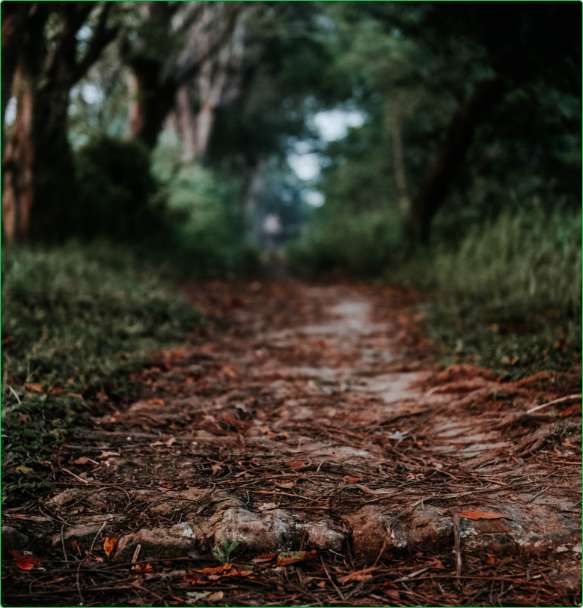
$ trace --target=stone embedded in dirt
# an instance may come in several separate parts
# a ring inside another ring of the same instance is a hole
[[[409,546],[418,548],[434,547],[450,540],[452,536],[453,526],[451,517],[447,515],[444,510],[431,506],[420,506],[413,511],[404,523],[407,539]]]
[[[344,518],[351,530],[353,547],[355,555],[358,559],[369,561],[376,559],[380,553],[384,550],[391,541],[391,519],[389,515],[379,507],[375,505],[366,505],[356,512],[346,516]],[[402,541],[404,547],[404,538]]]
[[[165,558],[184,557],[197,550],[198,544],[197,532],[195,526],[184,522],[168,528],[159,528],[145,529],[120,537],[114,559],[131,559],[136,549],[140,545],[139,559],[151,557]]]
[[[415,508],[411,513],[399,517],[381,507],[374,505],[366,505],[356,512],[344,518],[351,529],[354,552],[357,558],[367,561],[375,560],[379,555],[388,553],[408,547],[421,549],[432,548],[447,541],[452,535],[452,522],[450,517],[441,509],[429,506]]]
[[[326,550],[330,549],[337,552],[341,551],[346,539],[346,534],[336,528],[331,521],[321,520],[316,522],[298,523],[296,526],[297,530],[305,537],[305,546],[321,550]]]
[[[554,550],[563,544],[573,543],[573,539],[580,538],[580,528],[574,519],[562,516],[554,504],[550,506],[535,504],[520,508],[513,505],[507,504],[502,507],[495,509],[505,515],[504,519],[471,521],[463,519],[460,523],[460,534],[462,538],[464,550],[471,551],[482,551],[486,550],[500,554],[520,551],[525,554],[539,554]],[[572,505],[573,510],[577,507]]]
[[[213,516],[209,522],[212,535],[213,546],[218,548],[235,543],[240,551],[268,552],[285,547],[293,538],[294,526],[294,519],[288,512],[279,509],[261,513],[255,513],[240,507],[227,509]]]
[[[63,533],[54,534],[51,540],[53,545],[56,545],[64,540],[73,539],[82,540],[89,537],[93,538],[101,531],[105,532],[108,526],[120,520],[120,516],[113,514],[105,514],[103,515],[98,515],[79,517],[76,518],[74,525],[63,529]]]

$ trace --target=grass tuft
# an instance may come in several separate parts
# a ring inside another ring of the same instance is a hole
[[[36,487],[46,481],[50,455],[66,438],[71,429],[83,424],[89,414],[96,414],[120,401],[131,399],[137,389],[128,380],[128,372],[144,364],[149,354],[158,347],[180,340],[201,321],[200,316],[153,271],[141,268],[136,258],[122,250],[103,245],[84,246],[70,244],[66,246],[50,249],[19,248],[9,251],[5,274],[3,318],[3,424],[5,491],[15,486],[23,490]]]

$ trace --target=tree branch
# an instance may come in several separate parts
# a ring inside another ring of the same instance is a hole
[[[97,60],[107,45],[113,41],[119,32],[119,27],[108,27],[108,18],[112,8],[112,3],[106,1],[102,6],[94,31],[85,54],[77,63],[73,77],[73,84],[79,81],[87,72]]]
[[[207,48],[203,54],[188,65],[178,69],[175,79],[176,85],[180,86],[185,84],[197,75],[203,64],[220,51],[227,42],[233,33],[238,19],[244,7],[236,6],[231,9],[227,24],[220,36]]]

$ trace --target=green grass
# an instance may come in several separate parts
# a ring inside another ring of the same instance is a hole
[[[471,229],[456,247],[438,246],[430,253],[421,254],[392,275],[391,279],[426,289],[431,293],[430,303],[423,305],[427,315],[426,326],[429,333],[442,347],[445,362],[470,361],[500,371],[513,378],[543,369],[563,370],[573,367],[580,359],[581,313],[581,232],[580,213],[572,211],[558,210],[552,213],[527,210],[521,212],[505,213],[490,223]]]
[[[51,454],[67,437],[71,430],[86,423],[89,414],[103,413],[114,404],[136,397],[138,388],[128,381],[128,372],[140,367],[154,350],[162,345],[179,341],[202,320],[191,306],[151,269],[141,268],[136,258],[122,250],[103,245],[82,246],[71,244],[63,247],[47,249],[24,248],[9,250],[5,262],[3,319],[3,429],[5,490],[10,493],[37,488],[46,480]]]

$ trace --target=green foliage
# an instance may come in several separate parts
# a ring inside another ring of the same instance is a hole
[[[471,358],[478,363],[518,375],[542,368],[563,369],[572,366],[580,357],[579,347],[581,307],[581,255],[580,212],[564,209],[548,213],[535,208],[526,208],[521,211],[506,212],[487,224],[474,226],[456,246],[439,245],[431,253],[431,264],[427,258],[428,252],[420,252],[415,259],[390,274],[391,281],[402,281],[414,286],[431,289],[435,303],[428,305],[427,327],[431,334],[459,359]]]
[[[122,250],[101,244],[89,247],[71,244],[53,249],[15,249],[10,251],[5,278],[3,343],[5,459],[6,482],[24,489],[42,478],[43,461],[69,434],[73,427],[79,428],[88,413],[103,413],[102,408],[135,395],[136,389],[127,381],[127,372],[141,365],[153,349],[182,338],[184,333],[200,322],[200,318],[188,303],[170,290],[151,268],[142,268],[135,257]],[[95,397],[101,390],[108,395],[106,404],[101,406]],[[22,466],[33,469],[24,472],[16,470]]]
[[[153,239],[162,240],[170,228],[170,219],[165,207],[159,184],[151,172],[149,154],[139,143],[119,140],[104,136],[92,140],[79,150],[77,157],[78,173],[81,195],[79,203],[72,208],[74,235],[87,238],[106,238],[114,241],[140,243]]]
[[[300,274],[317,274],[333,272],[362,276],[380,275],[387,266],[394,255],[399,242],[399,225],[391,211],[365,211],[353,216],[339,215],[334,218],[326,218],[319,221],[315,219],[301,239],[288,246],[288,257],[291,269]]]
[[[225,563],[229,563],[232,557],[232,556],[239,546],[239,542],[235,540],[230,541],[225,541],[222,545],[216,546],[213,550],[213,555],[218,562]]]
[[[172,141],[158,147],[154,161],[154,171],[163,185],[170,212],[179,219],[174,225],[171,252],[174,266],[181,272],[192,276],[205,277],[228,276],[247,273],[256,268],[257,254],[247,241],[242,214],[242,189],[239,181],[222,173],[196,165],[175,165],[179,151]]]

